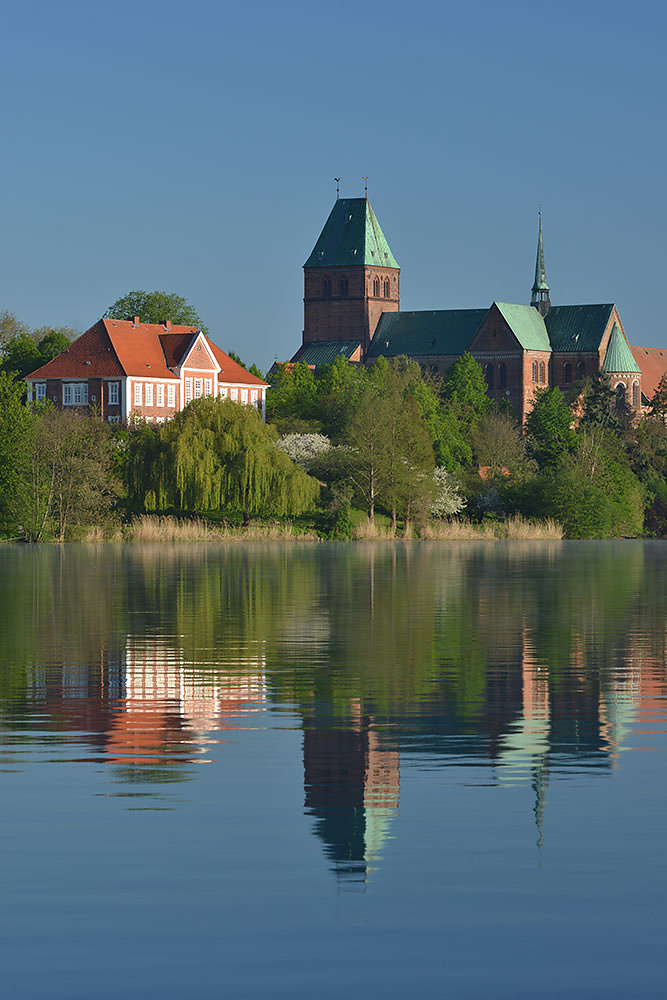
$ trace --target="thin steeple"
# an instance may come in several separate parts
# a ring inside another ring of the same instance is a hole
[[[541,212],[540,210],[539,217],[538,245],[537,251],[534,283],[532,289],[531,305],[538,309],[542,316],[546,316],[550,308],[549,286],[546,279],[546,273],[545,269],[542,232]]]

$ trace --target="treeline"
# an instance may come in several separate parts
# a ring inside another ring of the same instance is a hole
[[[406,359],[380,360],[370,368],[353,367],[343,358],[315,373],[305,364],[281,367],[267,396],[267,424],[252,407],[220,399],[197,399],[168,423],[116,428],[92,416],[42,405],[27,407],[23,383],[11,374],[0,374],[0,532],[6,537],[35,541],[84,537],[92,527],[117,527],[139,513],[172,514],[247,525],[252,518],[297,518],[325,537],[349,538],[362,522],[371,528],[381,514],[384,530],[433,538],[436,524],[459,517],[474,522],[501,522],[513,515],[558,521],[569,537],[667,536],[667,384],[664,379],[648,414],[638,422],[622,409],[604,376],[577,387],[569,400],[556,388],[540,389],[524,429],[507,407],[498,407],[488,398],[481,367],[466,353],[450,369],[443,380],[424,375],[418,365]]]
[[[431,472],[448,484],[449,508],[446,501],[439,513],[451,514],[463,509],[471,520],[501,519],[516,513],[529,518],[554,518],[570,537],[667,536],[667,379],[663,378],[648,413],[638,421],[618,400],[605,375],[575,385],[567,399],[558,387],[539,389],[525,428],[521,427],[510,407],[493,403],[487,394],[482,369],[469,354],[464,354],[442,379],[424,375],[417,364],[401,358],[388,362],[382,358],[370,369],[356,368],[341,359],[315,373],[305,364],[283,366],[267,399],[267,417],[282,433],[321,434],[333,444],[332,450],[303,463],[325,481],[334,497],[342,482],[353,502],[362,501],[371,520],[377,505],[408,520],[434,513],[439,494]],[[339,452],[352,448],[353,472],[337,467]]]

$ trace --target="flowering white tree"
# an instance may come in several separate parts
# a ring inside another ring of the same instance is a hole
[[[437,467],[434,472],[435,492],[431,509],[432,516],[441,518],[457,514],[466,507],[466,500],[460,495],[455,478],[444,467]]]
[[[309,434],[292,434],[284,435],[278,443],[279,447],[283,450],[294,463],[306,468],[317,458],[329,450],[331,446],[329,438],[321,434],[311,433]]]

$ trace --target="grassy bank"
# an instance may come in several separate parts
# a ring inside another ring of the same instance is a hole
[[[148,543],[246,541],[314,541],[323,540],[314,525],[302,524],[295,525],[291,521],[279,522],[253,523],[247,526],[225,523],[216,524],[201,518],[179,518],[172,515],[144,515],[133,518],[127,525],[106,532],[101,528],[91,529],[82,539],[89,542],[125,542]],[[388,518],[378,518],[372,526],[366,518],[359,519],[352,529],[351,540],[433,540],[452,541],[473,540],[480,541],[515,540],[557,540],[563,537],[562,527],[552,520],[530,521],[518,515],[504,520],[477,524],[466,520],[434,521],[413,530],[392,532]]]

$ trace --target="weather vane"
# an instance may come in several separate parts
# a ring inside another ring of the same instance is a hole
[[[334,177],[334,181],[336,182],[337,188],[336,187],[337,200],[339,200],[339,190],[340,178],[338,177]]]
[[[362,180],[364,181],[364,185],[365,195],[367,198],[368,184],[368,177],[363,175]]]

